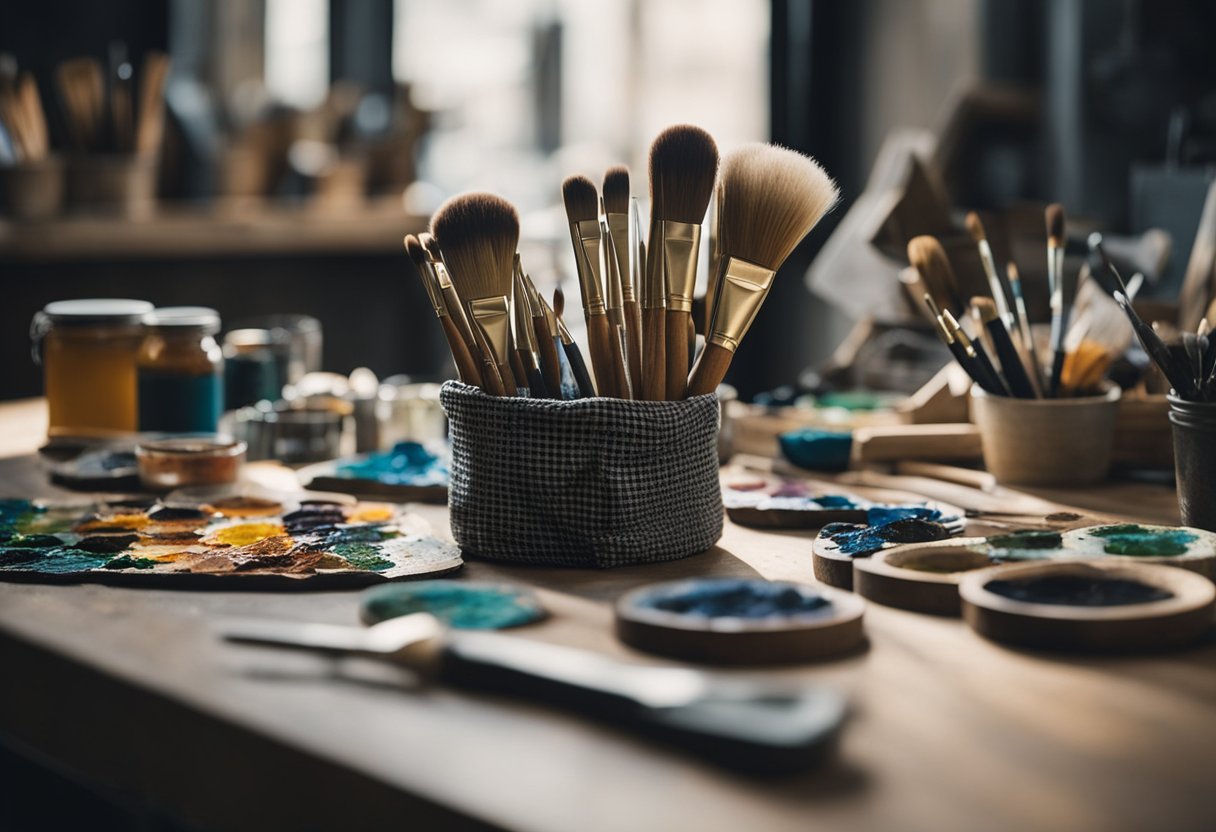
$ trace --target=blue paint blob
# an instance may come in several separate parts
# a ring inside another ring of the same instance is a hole
[[[832,431],[816,429],[805,429],[779,435],[778,439],[783,455],[794,465],[811,470],[835,472],[845,470],[848,466],[852,440],[851,432]]]
[[[836,543],[842,554],[853,556],[868,556],[881,549],[887,543],[909,543],[942,540],[950,538],[950,531],[941,523],[916,517],[902,517],[883,524],[866,526],[846,523],[834,523],[823,527],[821,534]]]
[[[418,612],[426,612],[436,616],[451,628],[480,630],[501,629],[529,624],[544,618],[546,613],[532,593],[522,588],[444,580],[392,584],[366,591],[361,600],[361,618],[370,624]]]
[[[338,477],[373,481],[388,485],[424,486],[446,486],[448,482],[448,471],[438,458],[418,442],[400,442],[388,451],[371,453],[366,456],[339,462],[335,471]]]
[[[822,495],[813,499],[821,508],[839,509],[854,509],[860,507],[854,498],[844,495]]]
[[[867,509],[867,523],[872,526],[880,526],[904,519],[916,519],[926,521],[939,521],[942,517],[942,513],[936,509],[932,509],[922,506],[875,506]]]
[[[756,620],[769,618],[799,616],[826,612],[831,605],[830,600],[812,590],[785,583],[737,579],[706,579],[680,583],[644,594],[637,599],[638,606],[670,613],[708,618],[738,618]]]
[[[1106,607],[1155,602],[1174,597],[1170,591],[1138,581],[1116,578],[1095,579],[1076,575],[1051,575],[1033,578],[996,580],[985,583],[985,589],[995,594],[1021,602],[1071,606],[1094,607]]]

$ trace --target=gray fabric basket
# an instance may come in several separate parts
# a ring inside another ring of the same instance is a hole
[[[489,559],[550,566],[608,567],[673,560],[707,550],[722,536],[723,512],[716,443],[720,407],[712,394],[678,402],[646,402],[599,398],[570,401],[493,397],[474,387],[451,381],[444,383],[440,397],[449,421],[451,444],[449,503],[453,536],[466,554]]]

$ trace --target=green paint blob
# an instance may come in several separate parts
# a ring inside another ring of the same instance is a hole
[[[365,592],[361,604],[362,620],[373,623],[418,612],[426,612],[436,616],[448,626],[459,629],[499,629],[532,623],[544,617],[546,613],[535,597],[528,591],[511,587],[441,580],[391,584]]]
[[[1040,550],[1059,549],[1062,544],[1062,534],[1056,531],[1024,529],[987,538],[989,545],[998,549],[1027,549]]]
[[[1104,550],[1107,554],[1133,556],[1173,556],[1185,554],[1188,550],[1189,545],[1197,540],[1198,536],[1184,529],[1167,528],[1163,529],[1148,528],[1135,524],[1121,524],[1093,529],[1090,534],[1105,540]]]
[[[0,571],[34,571],[45,574],[69,574],[88,571],[102,566],[110,559],[111,555],[101,555],[68,547],[52,549],[0,549]]]
[[[368,571],[384,571],[393,567],[395,563],[383,557],[380,548],[374,544],[362,542],[344,543],[332,547],[331,552],[343,558],[356,568]]]
[[[104,564],[104,568],[109,570],[130,569],[138,569],[140,570],[153,568],[156,564],[155,560],[139,557],[134,557],[130,555],[121,555]]]

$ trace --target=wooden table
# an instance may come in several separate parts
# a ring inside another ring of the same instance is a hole
[[[357,593],[216,593],[0,583],[0,737],[110,791],[204,828],[259,829],[503,828],[521,830],[927,830],[1212,830],[1216,825],[1211,773],[1216,764],[1216,643],[1165,656],[1128,658],[1069,657],[1013,650],[984,641],[960,623],[871,605],[865,619],[871,645],[864,654],[832,663],[777,671],[785,679],[832,686],[850,694],[855,711],[837,758],[821,770],[784,781],[757,781],[718,770],[667,748],[561,713],[493,697],[417,688],[407,673],[361,661],[335,661],[220,643],[210,629],[224,615],[355,623]],[[614,641],[609,602],[627,588],[677,575],[748,575],[812,582],[809,533],[763,533],[729,525],[718,548],[678,563],[601,572],[505,567],[472,561],[463,572],[469,578],[511,579],[538,587],[554,617],[518,635],[651,662]],[[1072,503],[1157,521],[1175,521],[1172,490],[1124,483],[1072,495]],[[7,493],[52,493],[29,455],[0,460],[0,475]],[[38,405],[0,405],[3,452],[19,450],[12,437],[39,437]],[[419,508],[438,528],[447,528],[443,508]]]

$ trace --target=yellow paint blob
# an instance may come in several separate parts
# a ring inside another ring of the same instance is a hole
[[[349,517],[348,522],[353,523],[363,523],[388,522],[394,518],[395,512],[393,506],[381,503],[360,503]]]
[[[285,529],[281,524],[273,523],[245,523],[218,529],[203,542],[210,545],[247,546],[269,538],[285,534]]]

